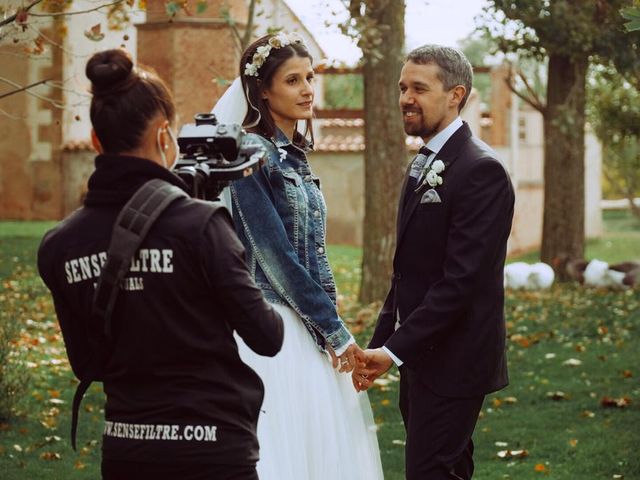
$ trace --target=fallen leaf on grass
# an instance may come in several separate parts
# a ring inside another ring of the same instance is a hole
[[[546,396],[550,399],[556,401],[565,400],[569,400],[570,397],[568,395],[561,391],[557,391],[553,392],[547,392]]]
[[[535,465],[534,470],[537,472],[545,472],[547,471],[547,467],[543,464],[539,463]]]
[[[628,370],[624,370],[622,373],[623,378],[632,378],[633,376],[633,375],[632,371]]]
[[[520,450],[504,450],[497,452],[497,456],[502,459],[521,459],[527,457],[529,454],[527,450],[522,449]]]
[[[86,468],[86,464],[85,464],[79,460],[74,463],[74,469],[81,470]]]
[[[606,396],[601,399],[601,406],[607,408],[625,408],[631,404],[631,398],[624,396],[625,397],[615,398]]]
[[[52,398],[60,398],[60,391],[58,390],[50,389],[49,391],[48,389],[49,396]]]
[[[591,418],[595,417],[595,413],[591,411],[587,410],[584,410],[581,414],[581,416],[587,418]]]
[[[570,439],[568,442],[570,447],[576,448],[575,447],[577,446],[578,442],[578,440],[576,439]]]
[[[392,440],[392,444],[397,445],[403,446],[406,445],[406,441],[402,440]]]
[[[582,365],[582,361],[577,359],[571,358],[563,362],[563,365],[566,366],[578,366]]]
[[[61,459],[61,455],[59,453],[55,452],[44,452],[40,455],[40,459],[49,461],[54,460],[59,460]]]

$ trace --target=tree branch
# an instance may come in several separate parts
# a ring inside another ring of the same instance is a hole
[[[247,48],[251,39],[253,32],[254,16],[256,4],[256,0],[251,0],[249,5],[248,14],[248,18],[246,23],[244,35],[239,39],[241,43],[240,47],[241,49],[241,53]],[[239,37],[239,31],[238,34]]]
[[[31,84],[26,86],[21,87],[7,93],[0,95],[0,100],[9,96],[16,94],[34,87],[47,82],[52,79],[46,79]],[[0,81],[13,85],[15,85],[14,83],[4,78],[0,77]]]
[[[110,3],[98,6],[90,9],[68,12],[43,13],[33,13],[29,15],[39,17],[55,17],[75,15],[88,13],[99,10],[105,8],[115,6],[127,0],[117,0]]]
[[[2,20],[0,20],[0,27],[6,25],[15,21],[17,17],[18,12],[23,10],[27,12],[32,8],[43,1],[44,0],[34,0],[32,3],[23,9],[18,10],[16,13]]]
[[[531,86],[527,78],[522,71],[523,70],[518,69],[517,73],[523,82],[527,90],[532,97],[536,104],[544,110],[546,108],[546,104],[540,98],[538,94]]]
[[[505,82],[510,91],[520,98],[528,104],[538,111],[544,116],[546,112],[546,107],[540,103],[537,99],[530,96],[525,95],[516,88],[513,82],[513,76],[511,72],[510,72],[508,77],[504,79]]]

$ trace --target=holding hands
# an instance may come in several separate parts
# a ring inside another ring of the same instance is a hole
[[[352,382],[357,392],[365,391],[372,386],[374,381],[389,369],[394,363],[392,359],[386,351],[381,348],[363,350],[356,344],[351,344],[343,354],[337,356],[334,350],[327,344],[327,350],[330,355],[334,369],[338,369],[340,373],[352,373]]]
[[[330,355],[334,369],[339,369],[339,372],[344,373],[349,373],[360,367],[364,367],[366,363],[366,358],[364,352],[357,344],[353,343],[347,347],[344,353],[339,356],[337,356],[334,350],[327,344],[327,349]]]
[[[357,392],[365,391],[372,386],[374,381],[381,375],[387,371],[394,363],[392,359],[386,351],[381,348],[375,349],[368,349],[363,352],[365,361],[360,363],[352,372],[352,381]]]

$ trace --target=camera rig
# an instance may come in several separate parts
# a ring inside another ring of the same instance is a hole
[[[195,124],[185,124],[181,129],[178,136],[180,155],[173,171],[189,186],[190,195],[196,198],[211,200],[217,200],[223,189],[233,181],[250,175],[257,171],[266,154],[264,148],[259,144],[248,141],[241,126],[237,124],[219,124],[216,117],[213,113],[201,113],[194,116]]]

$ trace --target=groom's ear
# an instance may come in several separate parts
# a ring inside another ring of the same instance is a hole
[[[456,107],[457,108],[464,98],[466,93],[466,88],[462,85],[456,85],[451,91],[451,105]]]

